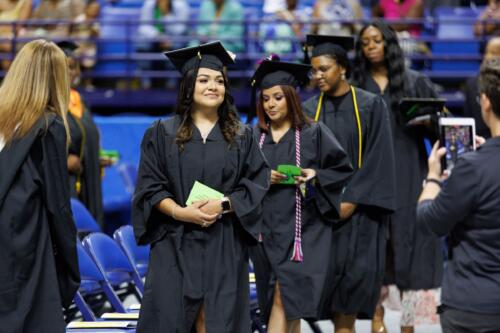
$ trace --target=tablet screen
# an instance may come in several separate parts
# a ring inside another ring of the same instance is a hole
[[[441,125],[441,133],[442,139],[446,148],[445,163],[445,168],[449,171],[451,171],[455,164],[459,156],[467,152],[474,150],[474,146],[473,142],[474,138],[473,133],[473,125]]]

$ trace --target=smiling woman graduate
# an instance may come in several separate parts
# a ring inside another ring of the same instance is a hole
[[[145,134],[141,147],[141,156],[137,186],[133,201],[133,223],[138,244],[151,244],[150,262],[137,332],[201,332],[250,332],[248,260],[247,246],[257,241],[260,229],[261,202],[269,187],[270,171],[250,129],[239,122],[223,69],[224,65],[234,62],[219,41],[194,47],[167,52],[167,56],[183,75],[178,96],[176,115],[169,119],[156,122]],[[196,181],[221,193],[221,197],[187,204],[187,200]]]
[[[352,170],[348,157],[330,130],[321,123],[315,123],[303,114],[296,88],[306,80],[311,67],[307,65],[266,60],[259,67],[254,76],[254,83],[261,91],[257,106],[259,123],[254,132],[265,156],[272,168],[271,181],[272,185],[263,202],[263,224],[261,242],[251,250],[251,257],[255,268],[259,301],[269,332],[296,332],[301,318],[316,319],[330,317],[329,304],[325,315],[323,306],[331,295],[331,282],[327,276],[333,242],[333,224],[339,217],[341,193]],[[286,176],[278,171],[285,165],[298,167],[295,182],[283,184]]]

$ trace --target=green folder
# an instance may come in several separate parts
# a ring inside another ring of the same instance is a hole
[[[278,165],[277,170],[278,172],[287,176],[287,178],[281,181],[280,184],[293,185],[297,184],[294,178],[296,176],[300,176],[301,174],[301,168],[294,165]]]
[[[190,205],[194,202],[203,200],[216,199],[222,199],[225,195],[197,181],[195,181],[190,193],[186,202],[186,205]]]

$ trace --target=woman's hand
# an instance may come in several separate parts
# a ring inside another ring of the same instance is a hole
[[[217,199],[211,199],[207,201],[207,203],[200,208],[203,213],[211,215],[215,214],[219,217],[222,213],[222,209],[221,200]]]
[[[446,154],[446,147],[439,147],[439,141],[436,141],[429,156],[428,161],[428,174],[427,178],[431,178],[440,180],[444,180],[446,177],[446,175],[443,175],[442,170],[441,161],[442,157]]]
[[[216,221],[219,214],[208,214],[202,211],[203,207],[208,204],[208,200],[196,202],[184,208],[178,207],[175,208],[175,219],[185,222],[197,224],[203,227],[208,227]]]
[[[316,171],[313,169],[301,169],[302,175],[300,176],[296,176],[295,179],[297,184],[300,184],[305,183],[316,177]]]
[[[486,139],[485,138],[481,136],[475,135],[475,140],[476,148],[480,147],[482,145],[486,142]]]
[[[274,170],[271,170],[271,184],[277,184],[282,183],[280,182],[284,180],[288,177],[287,176],[278,172]]]
[[[75,174],[79,174],[80,173],[82,169],[82,165],[80,159],[77,155],[71,154],[69,154],[67,159],[67,163],[68,171],[71,173]]]

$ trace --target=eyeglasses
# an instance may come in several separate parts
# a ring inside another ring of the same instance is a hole
[[[309,72],[309,77],[312,78],[317,75],[320,74],[324,74],[334,67],[336,65],[331,65],[333,66],[320,66],[319,68],[315,69],[316,68],[311,69],[310,74]]]

